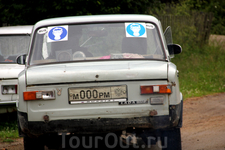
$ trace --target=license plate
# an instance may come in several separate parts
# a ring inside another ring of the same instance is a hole
[[[69,88],[69,101],[79,101],[96,100],[103,100],[116,99],[127,98],[127,92],[126,85],[122,85],[120,86],[101,87],[96,87],[78,88]]]

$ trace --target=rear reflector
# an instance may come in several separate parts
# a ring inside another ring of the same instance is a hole
[[[152,85],[150,86],[146,85],[144,86],[140,86],[141,92],[141,94],[152,94],[156,93],[165,94],[170,94],[171,92],[171,86],[169,85]]]
[[[52,91],[29,91],[23,92],[23,96],[25,101],[34,100],[42,100],[40,99],[44,100],[48,100],[55,99],[55,92],[54,90]]]

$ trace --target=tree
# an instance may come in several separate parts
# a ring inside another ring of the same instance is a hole
[[[1,10],[0,15],[0,26],[4,23],[12,25],[34,24],[38,21],[43,19],[55,17],[71,16],[84,15],[107,14],[148,14],[149,7],[154,7],[154,3],[155,4],[161,0],[106,0],[57,0],[53,1],[49,0],[43,0],[35,1],[25,0],[21,1],[15,0],[0,0],[0,6]]]

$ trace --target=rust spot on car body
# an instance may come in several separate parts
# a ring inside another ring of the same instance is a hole
[[[172,84],[172,86],[176,86],[176,83],[175,82],[171,82]]]
[[[149,112],[149,116],[154,116],[158,114],[156,110],[152,110]]]
[[[49,117],[50,116],[46,115],[44,116],[43,117],[44,121],[47,123],[49,121]]]

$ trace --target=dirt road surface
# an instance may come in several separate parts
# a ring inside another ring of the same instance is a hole
[[[225,150],[225,93],[216,94],[208,96],[186,99],[184,102],[183,122],[183,126],[181,130],[182,144],[182,149],[185,150]],[[17,139],[16,141],[10,144],[6,143],[0,143],[0,150],[23,150],[23,139]]]
[[[221,93],[223,94],[219,94],[197,98],[193,98],[185,100],[184,105],[183,120],[184,118],[183,127],[181,131],[182,141],[182,146],[184,150],[225,150],[225,93]]]

